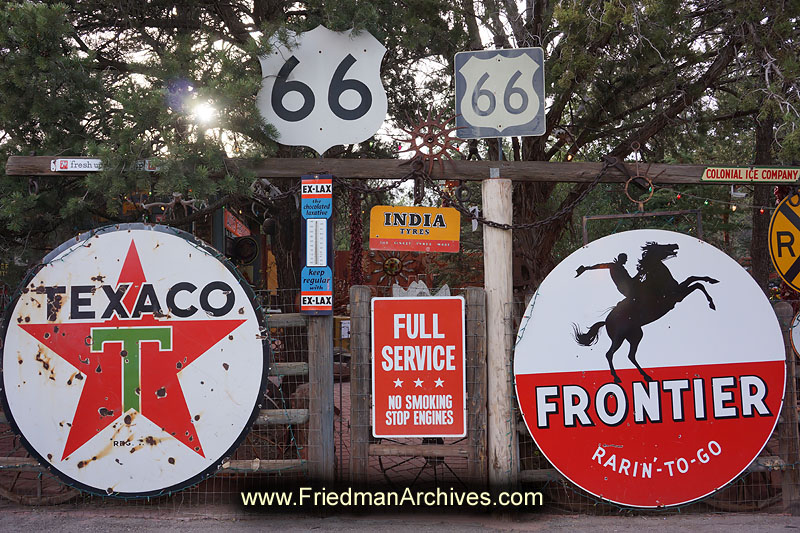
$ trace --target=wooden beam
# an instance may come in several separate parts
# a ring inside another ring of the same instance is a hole
[[[273,363],[270,369],[270,376],[293,376],[308,375],[309,369],[308,363],[304,362],[286,362],[282,363]]]
[[[468,467],[471,482],[480,487],[485,487],[488,481],[487,424],[487,375],[486,304],[486,294],[484,288],[470,287],[465,290],[466,310],[466,365],[467,389],[468,439],[470,454]]]
[[[406,161],[393,159],[327,159],[269,158],[255,161],[236,159],[225,160],[228,167],[251,171],[256,177],[271,178],[295,178],[305,174],[330,173],[340,178],[353,179],[401,179],[412,170]],[[481,181],[488,176],[489,168],[499,168],[501,177],[522,182],[591,182],[604,165],[600,162],[482,161],[457,161],[445,161],[445,176],[449,179],[457,179],[471,181]],[[701,184],[701,178],[706,166],[653,164],[640,166],[640,172],[645,173],[657,184]],[[54,172],[50,170],[50,163],[54,156],[10,156],[6,165],[6,174],[12,176],[51,176],[58,177],[82,175],[82,172]],[[609,168],[602,182],[625,182],[629,178],[615,168]],[[633,176],[636,172],[636,165],[626,164],[627,169]]]
[[[293,327],[305,327],[308,323],[308,317],[299,313],[276,313],[267,315],[267,326],[270,328]]]
[[[308,452],[309,472],[311,480],[322,483],[332,482],[334,478],[334,455],[333,368],[333,316],[310,316],[307,333],[308,341],[310,398],[309,396],[309,439]]]
[[[247,472],[270,473],[277,473],[300,472],[305,470],[307,462],[301,459],[283,460],[261,460],[257,459],[239,460],[233,460],[225,462],[221,465],[221,472]]]
[[[416,456],[429,457],[469,457],[470,453],[470,445],[464,445],[417,444],[413,445],[390,444],[369,444],[369,456],[389,456],[412,457]]]
[[[371,400],[371,344],[370,340],[371,330],[371,292],[368,286],[351,286],[350,291],[351,327],[350,350],[351,354],[350,367],[351,376],[350,390],[350,486],[363,487],[368,483]]]

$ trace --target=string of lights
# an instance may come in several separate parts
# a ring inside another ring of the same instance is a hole
[[[704,205],[713,205],[711,204],[727,205],[734,212],[739,208],[758,210],[760,214],[769,214],[776,209],[776,206],[741,205],[741,202],[723,200],[715,198],[710,198],[675,190],[671,187],[659,186],[655,186],[657,190],[662,190],[674,194],[676,200],[687,199],[691,199],[702,200]]]

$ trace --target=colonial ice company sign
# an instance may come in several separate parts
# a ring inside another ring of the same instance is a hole
[[[514,363],[516,389],[525,423],[543,454],[568,479],[594,495],[622,505],[638,507],[672,506],[690,502],[717,491],[744,471],[764,447],[775,426],[782,406],[785,376],[785,356],[780,327],[768,301],[748,273],[724,253],[693,237],[657,230],[639,230],[608,236],[580,249],[559,264],[543,282],[527,310],[520,327]]]
[[[22,436],[30,452],[67,483],[90,492],[128,497],[156,495],[184,488],[215,472],[224,458],[229,457],[254,421],[268,370],[268,353],[259,333],[264,320],[255,311],[252,292],[206,247],[189,235],[170,228],[137,224],[102,229],[69,241],[46,257],[39,269],[28,277],[4,324],[2,402],[10,423]]]

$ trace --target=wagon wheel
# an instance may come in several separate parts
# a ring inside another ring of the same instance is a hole
[[[36,460],[32,458],[22,444],[19,436],[14,433],[6,421],[4,413],[0,412],[0,496],[23,505],[53,505],[66,502],[79,495],[80,491],[64,484],[55,476],[43,469]]]
[[[394,488],[412,487],[417,483],[428,483],[432,482],[436,487],[446,482],[454,481],[463,488],[469,488],[463,479],[464,473],[458,473],[454,465],[448,464],[449,458],[443,457],[410,456],[402,457],[378,456],[378,464],[384,478]],[[439,437],[428,437],[421,440],[420,444],[435,444],[444,445],[444,439]],[[400,441],[384,438],[377,441],[403,445],[410,445],[417,444],[417,442]],[[451,444],[457,444],[466,439],[462,438]]]

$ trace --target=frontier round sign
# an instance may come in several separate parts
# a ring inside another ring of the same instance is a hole
[[[262,319],[255,311],[252,292],[206,247],[189,235],[170,228],[134,224],[85,234],[53,251],[25,282],[2,330],[3,407],[10,424],[21,434],[30,452],[69,484],[90,492],[128,497],[155,495],[185,488],[213,473],[244,437],[255,418],[268,371],[268,352],[261,338]]]
[[[555,268],[540,286],[522,321],[515,351],[514,369],[516,389],[525,422],[543,455],[568,479],[594,495],[619,504],[636,507],[661,507],[688,503],[717,491],[744,471],[764,447],[777,422],[782,405],[785,379],[785,354],[780,328],[769,302],[747,272],[721,251],[695,238],[659,230],[638,230],[612,235],[596,241],[573,253]]]

